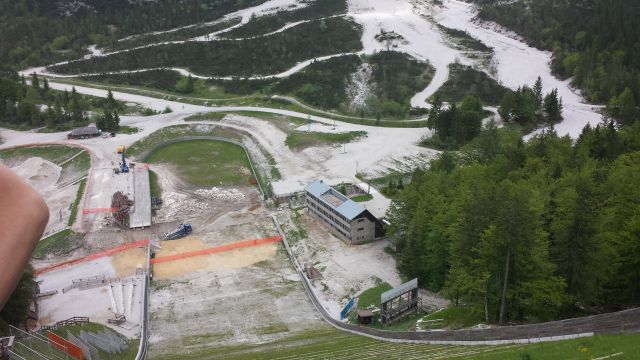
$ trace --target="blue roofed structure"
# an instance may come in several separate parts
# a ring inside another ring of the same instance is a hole
[[[308,213],[322,220],[330,226],[333,233],[352,244],[359,243],[372,240],[383,235],[384,230],[380,221],[361,205],[350,199],[327,184],[322,180],[316,180],[305,188],[307,199],[306,198]]]
[[[342,215],[350,221],[367,210],[363,206],[348,198],[325,183],[321,180],[316,180],[305,189],[307,192],[324,201],[328,205],[339,211],[337,212]]]

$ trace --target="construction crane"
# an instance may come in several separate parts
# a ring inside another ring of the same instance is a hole
[[[117,153],[122,155],[121,156],[121,161],[119,165],[119,171],[122,173],[128,173],[129,171],[129,166],[128,166],[126,161],[125,156],[126,149],[124,145],[120,145],[117,149]]]

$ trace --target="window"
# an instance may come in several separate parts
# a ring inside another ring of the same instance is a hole
[[[356,221],[359,223],[360,223],[364,222],[364,218],[361,218]]]
[[[364,227],[360,227],[362,228],[358,228],[357,231],[359,232],[364,230]]]

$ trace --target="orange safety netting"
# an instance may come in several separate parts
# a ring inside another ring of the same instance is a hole
[[[175,261],[192,257],[211,254],[260,245],[274,243],[282,240],[282,236],[273,236],[266,238],[242,241],[240,242],[227,244],[217,247],[198,250],[178,254],[155,258],[150,261],[152,264]]]
[[[105,213],[108,212],[116,212],[119,210],[116,208],[86,208],[83,210],[83,214]]]
[[[68,260],[63,262],[35,270],[35,274],[38,275],[58,269],[64,267],[77,264],[86,262],[100,258],[108,256],[133,248],[138,247],[145,246],[149,243],[149,239],[145,239],[125,244],[109,249],[95,253],[89,255],[84,257]]]

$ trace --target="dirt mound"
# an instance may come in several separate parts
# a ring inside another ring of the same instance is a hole
[[[58,181],[61,174],[62,168],[51,162],[39,157],[33,157],[28,159],[21,164],[12,168],[13,171],[32,186],[37,189],[42,189],[54,186]]]

